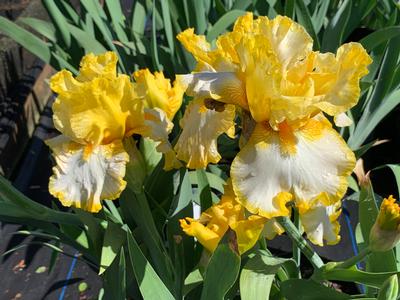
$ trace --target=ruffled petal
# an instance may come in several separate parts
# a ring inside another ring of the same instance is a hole
[[[79,76],[78,74],[77,80],[83,82],[92,80],[97,77],[102,76],[111,78],[115,78],[117,76],[116,71],[117,64],[118,60],[116,53],[110,51],[100,55],[95,55],[92,53],[85,55],[82,59],[80,63]]]
[[[208,251],[213,252],[217,247],[219,242],[222,238],[228,228],[228,224],[212,224],[205,226],[200,222],[195,220],[191,218],[180,219],[180,225],[182,229],[187,235],[195,237]]]
[[[50,177],[49,186],[49,190],[52,195],[60,200],[64,206],[72,206],[92,212],[98,212],[102,207],[100,200],[105,199],[112,200],[118,198],[125,187],[127,183],[122,179],[125,175],[125,166],[129,159],[128,155],[125,151],[121,141],[115,141],[107,145],[82,145],[74,142],[63,135],[46,141],[52,150],[57,165],[52,169],[54,174]]]
[[[116,55],[109,52],[103,55],[97,56],[90,54],[82,58],[81,73],[75,80],[70,72],[64,70],[54,75],[51,79],[50,85],[52,90],[59,95],[53,105],[53,120],[56,128],[71,139],[79,143],[102,144],[106,144],[138,131],[143,125],[143,105],[141,100],[136,97],[128,75],[116,75]]]
[[[182,132],[174,148],[177,154],[178,159],[185,161],[188,168],[196,169],[205,167],[210,163],[217,163],[221,158],[217,148],[217,138],[222,134],[230,131],[234,124],[235,112],[235,107],[232,105],[224,105],[215,109],[208,109],[204,104],[204,100],[198,99],[192,101],[187,107],[184,116],[181,121]]]
[[[295,131],[284,130],[280,132],[273,131],[268,125],[258,123],[247,145],[241,150],[232,163],[231,172],[233,187],[239,201],[251,212],[269,218],[277,216],[287,216],[289,212],[285,205],[293,196],[296,201],[302,200],[307,201],[315,198],[322,194],[326,195],[327,201],[333,203],[339,200],[344,194],[347,188],[347,176],[351,174],[355,164],[355,156],[337,132],[331,128],[330,122],[320,116],[316,116],[299,129]]]
[[[247,219],[238,221],[230,226],[235,231],[236,235],[239,253],[243,254],[254,246],[258,240],[260,235],[263,230],[266,219],[262,217],[255,215],[251,215]]]
[[[190,52],[198,62],[203,62],[208,64],[212,64],[212,59],[209,54],[211,50],[211,46],[206,40],[205,35],[196,35],[193,28],[189,28],[184,31],[178,34],[177,38],[189,53]]]
[[[198,220],[187,218],[180,220],[180,224],[184,232],[189,235],[196,237],[201,244],[210,251],[213,252],[224,235],[229,228],[235,231],[237,240],[239,253],[241,254],[252,248],[257,241],[266,221],[266,219],[259,216],[253,215],[246,218],[244,208],[236,201],[230,180],[228,180],[224,194],[219,203],[212,206],[204,212],[203,212]]]
[[[319,60],[316,62],[314,74],[313,73],[314,80],[318,80],[319,73],[323,73],[328,74],[331,78],[330,82],[323,77],[321,81],[325,81],[325,86],[324,91],[325,96],[322,101],[316,104],[318,108],[330,115],[337,115],[346,111],[355,105],[358,101],[360,94],[360,89],[359,84],[360,78],[368,74],[367,66],[371,64],[372,60],[360,43],[349,43],[341,46],[338,50],[336,56],[335,63],[328,65]]]
[[[298,204],[301,223],[307,235],[307,238],[314,244],[321,246],[324,246],[324,239],[328,245],[332,245],[336,244],[340,241],[340,237],[339,233],[340,229],[340,225],[338,219],[341,213],[341,203],[339,201],[332,205],[327,206],[322,202],[316,199],[311,205],[307,203],[302,203]]]
[[[172,129],[174,125],[167,117],[164,111],[158,108],[152,109],[145,109],[145,119],[144,123],[146,128],[143,132],[143,136],[148,137],[154,141],[158,143],[156,148],[158,152],[163,153],[165,158],[164,170],[170,170],[174,168],[180,168],[182,165],[176,157],[175,151],[173,150],[172,146],[169,141],[168,136]]]
[[[171,121],[181,106],[183,97],[184,90],[178,80],[171,86],[170,80],[165,78],[163,72],[155,72],[154,75],[147,69],[144,69],[137,71],[133,74],[136,81],[136,87],[138,94],[145,102],[145,106],[149,108],[160,108],[165,112]]]
[[[306,58],[312,50],[313,40],[302,26],[286,16],[278,16],[271,20],[266,17],[261,17],[257,19],[259,34],[266,36],[270,42],[273,50],[281,62],[282,68],[284,70],[293,65],[298,61]]]
[[[59,94],[53,105],[53,116],[55,127],[74,141],[82,143],[101,144],[106,144],[117,139],[121,139],[125,136],[139,130],[143,125],[142,106],[139,99],[135,99],[133,88],[128,76],[124,75],[120,75],[113,79],[99,77],[87,82],[79,82],[73,78],[70,72],[66,71],[61,71],[51,78],[51,88]]]
[[[190,96],[197,98],[204,98],[202,99],[210,98],[225,103],[238,105],[246,109],[247,108],[246,91],[242,81],[238,78],[234,72],[200,72],[196,73],[183,75],[177,75],[177,81],[186,88],[186,93]]]

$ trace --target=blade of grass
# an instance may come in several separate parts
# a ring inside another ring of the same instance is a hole
[[[69,30],[68,32],[67,23],[68,23],[61,11],[59,9],[55,2],[51,0],[43,0],[42,2],[48,13],[51,19],[53,24],[54,24],[58,34],[60,35],[62,41],[67,48],[71,47],[71,36]]]
[[[155,0],[153,0],[153,5],[152,24],[152,28],[151,43],[152,59],[153,63],[153,67],[155,70],[162,71],[163,69],[162,65],[160,65],[159,56],[157,46],[157,40],[156,21],[155,6]]]
[[[170,14],[170,8],[168,2],[169,1],[161,1],[162,13],[164,25],[164,29],[166,36],[169,48],[171,53],[171,57],[173,57],[175,49],[174,48],[175,43],[174,42],[174,35],[172,27],[171,19]]]
[[[120,41],[124,43],[125,42],[129,42],[128,36],[124,30],[125,22],[125,16],[122,10],[121,6],[120,1],[110,0],[105,0],[105,3],[108,11],[110,15],[112,21],[113,27],[119,40]]]
[[[207,27],[207,21],[205,9],[203,1],[193,0],[187,0],[187,1],[189,12],[190,19],[189,19],[191,27],[194,27],[197,34],[202,34],[206,31]]]
[[[295,0],[289,0],[285,1],[284,11],[284,15],[292,19],[294,19],[295,13]]]
[[[171,293],[157,274],[154,269],[148,261],[144,255],[140,248],[129,229],[126,228],[127,234],[127,244],[129,255],[129,260],[135,275],[135,277],[138,283],[140,291],[144,299],[160,299],[171,300],[175,299]]]
[[[222,16],[208,31],[207,36],[207,40],[211,42],[215,39],[221,34],[228,30],[231,25],[237,20],[237,18],[245,14],[246,12],[247,11],[239,10],[231,10]]]
[[[80,28],[70,24],[67,25],[67,26],[72,35],[84,49],[86,54],[87,53],[93,52],[95,54],[100,54],[106,52],[107,50],[103,45],[92,36],[85,31],[81,29]]]
[[[327,16],[327,12],[329,7],[330,1],[320,0],[317,3],[317,8],[314,12],[312,16],[314,26],[317,34],[319,33],[324,23],[324,21]]]
[[[53,24],[49,22],[34,18],[26,17],[27,18],[21,17],[20,16],[17,21],[24,24],[29,26],[30,27],[38,33],[42,35],[49,40],[53,42],[56,42],[56,36],[55,34],[56,30]]]
[[[340,6],[338,10],[334,16],[329,22],[322,39],[321,51],[326,52],[336,52],[337,48],[342,44],[343,40],[343,34],[350,16],[351,10],[352,0],[345,0]]]
[[[297,18],[300,24],[301,24],[305,27],[306,31],[310,34],[314,41],[314,49],[319,51],[320,47],[320,43],[317,35],[315,29],[313,22],[311,18],[310,13],[305,3],[301,0],[299,1],[295,1],[295,10]]]
[[[395,37],[399,36],[400,34],[400,26],[390,26],[392,27],[388,27],[381,29],[379,29],[373,32],[367,36],[360,40],[360,42],[367,51],[369,52],[371,51],[383,43],[388,41]]]
[[[51,52],[48,44],[31,33],[5,18],[0,16],[0,31],[21,45],[30,52],[41,59],[46,63],[50,63]]]
[[[62,0],[56,0],[57,3],[60,4],[59,7],[64,17],[68,17],[69,20],[76,25],[79,25],[80,21],[80,18],[78,14],[72,6],[71,6],[69,2]]]

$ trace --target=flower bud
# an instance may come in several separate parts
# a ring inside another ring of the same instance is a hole
[[[372,251],[376,252],[380,252],[387,251],[391,249],[397,244],[400,239],[400,208],[396,201],[392,196],[387,197],[382,202],[378,216],[371,230],[369,240],[369,247]]]
[[[395,300],[397,299],[398,291],[398,279],[396,274],[388,278],[383,284],[379,292],[377,300]]]

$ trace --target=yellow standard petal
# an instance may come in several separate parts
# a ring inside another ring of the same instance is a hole
[[[183,33],[186,38],[184,44],[194,55],[198,62],[197,73],[182,76],[182,81],[188,85],[188,93],[196,97],[209,97],[222,102],[236,104],[249,111],[256,122],[268,122],[277,131],[279,123],[286,121],[290,125],[301,123],[322,111],[333,116],[337,116],[355,105],[360,95],[359,80],[368,73],[367,67],[372,61],[361,45],[356,43],[345,44],[338,49],[337,54],[312,52],[313,41],[304,28],[287,17],[278,16],[273,19],[259,17],[254,20],[250,12],[236,20],[233,31],[222,35],[216,40],[216,49],[210,49],[210,44],[204,44],[205,38],[194,35],[193,31]]]
[[[187,106],[184,116],[181,121],[182,132],[174,148],[177,154],[178,159],[186,162],[188,168],[196,169],[205,167],[210,163],[217,163],[221,157],[217,148],[217,138],[222,134],[226,132],[231,132],[231,129],[234,124],[235,112],[235,107],[232,105],[225,105],[221,103],[212,107],[214,109],[208,109],[201,98],[193,101]]]
[[[113,78],[117,76],[116,70],[118,59],[116,53],[110,51],[100,55],[95,55],[92,53],[85,55],[82,59],[80,63],[80,73],[76,79],[82,82],[85,81],[89,81],[97,77],[102,76]]]
[[[129,159],[128,155],[125,151],[121,141],[115,141],[106,145],[82,145],[74,142],[65,136],[61,135],[46,142],[52,150],[57,165],[52,169],[54,174],[50,177],[49,186],[49,190],[52,195],[60,200],[64,206],[72,206],[83,209],[90,212],[97,212],[102,209],[101,200],[105,199],[113,200],[119,197],[120,193],[124,190],[126,183],[123,179],[125,175],[125,166]]]
[[[256,20],[258,30],[260,35],[264,35],[268,39],[273,51],[278,58],[282,66],[282,70],[285,70],[296,63],[300,60],[305,59],[312,50],[313,40],[306,31],[304,27],[287,17],[282,16],[278,16],[271,20],[266,17],[261,17]]]
[[[59,72],[51,78],[50,86],[52,90],[58,94],[58,96],[53,105],[53,119],[56,128],[71,139],[79,143],[86,144],[106,144],[136,132],[140,132],[143,125],[143,109],[142,101],[136,98],[129,76],[125,75],[111,76],[100,75],[96,77],[97,73],[93,71],[90,76],[85,74],[85,81],[79,81],[79,75],[76,80],[69,71],[64,70]],[[85,62],[85,57],[83,65],[87,67],[90,62]]]
[[[359,80],[368,73],[367,65],[371,64],[372,60],[360,43],[349,43],[343,45],[338,49],[334,63],[329,65],[325,64],[322,60],[316,60],[314,67],[314,71],[310,76],[314,79],[316,87],[323,86],[324,88],[320,90],[316,90],[316,93],[324,94],[323,100],[315,105],[329,115],[337,115],[346,111],[355,105],[358,101],[360,94]],[[331,81],[326,80],[327,74],[331,74]]]
[[[155,72],[154,75],[147,69],[144,69],[137,71],[133,74],[136,81],[136,87],[138,94],[145,102],[145,106],[149,108],[161,108],[166,114],[171,121],[181,106],[184,92],[183,86],[177,81],[171,86],[170,80],[164,77],[163,72]]]
[[[210,44],[206,40],[205,36],[201,35],[196,35],[193,28],[189,28],[184,31],[178,34],[177,38],[186,49],[189,52],[193,55],[198,62],[203,62],[208,64],[212,64],[212,59],[209,55],[211,48]]]
[[[312,203],[298,203],[297,206],[298,206],[301,223],[307,235],[307,237],[312,243],[320,246],[324,246],[324,240],[329,245],[337,244],[340,240],[340,234],[339,236],[340,226],[338,219],[341,213],[341,202],[339,201],[331,205],[325,205],[324,202],[319,199],[315,199]]]
[[[355,164],[355,156],[337,132],[331,128],[330,123],[320,115],[308,121],[304,126],[292,132],[287,129],[279,132],[273,131],[268,125],[261,123],[257,124],[248,143],[239,153],[234,160],[231,167],[231,172],[233,187],[239,201],[251,212],[269,218],[288,215],[289,211],[286,207],[286,202],[293,200],[311,200],[322,194],[326,196],[328,202],[333,203],[339,200],[344,194],[347,188],[347,182],[346,177],[351,174]]]

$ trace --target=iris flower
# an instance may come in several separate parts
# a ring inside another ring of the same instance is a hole
[[[75,79],[69,71],[64,70],[59,72],[51,78],[50,87],[58,95],[53,105],[53,118],[55,127],[61,132],[60,136],[46,141],[53,151],[56,163],[49,184],[49,192],[59,199],[63,205],[81,208],[91,212],[97,212],[102,208],[101,199],[107,199],[112,200],[118,198],[126,185],[124,178],[129,155],[124,148],[122,140],[134,134],[139,134],[153,139],[161,144],[160,150],[168,151],[168,134],[172,128],[172,124],[168,117],[172,118],[182,102],[182,93],[176,92],[167,79],[160,73],[145,87],[141,81],[141,76],[136,76],[138,83],[132,83],[129,75],[116,73],[117,57],[112,51],[101,55],[87,54],[81,61],[79,74]],[[140,71],[148,77],[154,76],[147,70]],[[153,94],[157,94],[157,100],[153,99]]]
[[[266,17],[254,18],[250,12],[236,21],[232,32],[221,35],[216,41],[216,47],[212,48],[203,36],[195,35],[193,29],[187,29],[176,37],[198,62],[193,74],[178,75],[177,79],[186,89],[186,93],[195,98],[185,113],[183,132],[175,147],[178,157],[186,162],[189,168],[204,168],[209,163],[216,163],[220,158],[215,142],[219,135],[227,132],[235,118],[234,110],[240,115],[242,127],[240,141],[241,149],[233,161],[231,168],[232,185],[238,201],[252,213],[271,219],[278,216],[289,216],[288,201],[298,205],[306,203],[308,208],[303,215],[304,228],[317,228],[322,231],[322,237],[331,243],[339,240],[329,235],[337,230],[335,217],[328,218],[329,222],[325,223],[327,216],[334,216],[337,203],[347,190],[346,177],[350,175],[355,165],[355,156],[324,115],[332,116],[338,125],[348,125],[349,120],[344,113],[356,104],[360,94],[359,79],[368,73],[367,66],[371,63],[371,59],[359,43],[350,43],[342,45],[335,54],[312,51],[313,41],[302,26],[286,17],[279,16],[271,20]],[[323,211],[319,206],[332,207],[332,211]],[[314,237],[315,242],[321,245],[321,238]],[[304,217],[306,212],[315,216],[311,218]]]
[[[257,241],[264,227],[267,220],[265,218],[255,215],[246,216],[244,207],[236,201],[235,196],[233,192],[231,183],[229,181],[223,196],[218,204],[215,204],[201,214],[200,218],[196,220],[188,217],[180,220],[180,225],[185,233],[196,238],[208,251],[213,252],[224,235],[230,229],[235,231],[239,254],[241,254],[252,248]]]

